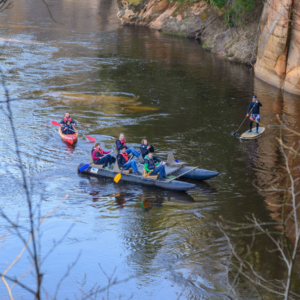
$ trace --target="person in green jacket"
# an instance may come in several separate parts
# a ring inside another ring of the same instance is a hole
[[[153,158],[153,154],[152,153],[148,153],[144,158],[145,162],[144,164],[144,168],[148,174],[151,171],[150,175],[154,175],[159,174],[159,179],[163,179],[168,177],[166,177],[165,167],[163,163],[155,162]]]

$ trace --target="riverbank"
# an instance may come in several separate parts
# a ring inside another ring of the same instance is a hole
[[[202,48],[230,60],[252,66],[254,66],[256,59],[256,50],[259,31],[258,28],[263,7],[261,3],[254,9],[248,12],[242,21],[240,26],[229,26],[225,19],[224,13],[219,10],[213,5],[208,5],[203,0],[192,5],[180,2],[169,2],[166,0],[118,0],[118,6],[119,10],[118,15],[123,25],[133,25],[150,27],[163,33],[186,37],[195,39],[201,42]]]

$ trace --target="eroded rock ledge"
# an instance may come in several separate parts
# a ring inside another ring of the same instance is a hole
[[[164,0],[117,0],[119,9],[118,16],[124,25],[147,26],[165,33],[192,38],[200,40],[204,49],[213,52],[230,60],[254,66],[256,76],[273,85],[294,94],[300,95],[300,15],[300,5],[299,0],[269,0],[263,5],[258,5],[253,11],[249,12],[243,21],[243,25],[230,27],[226,24],[224,15],[213,6],[209,5],[204,1],[200,1],[192,5]]]

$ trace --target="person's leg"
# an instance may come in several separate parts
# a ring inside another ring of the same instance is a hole
[[[258,133],[259,125],[259,123],[256,123],[256,133]]]
[[[157,162],[161,162],[161,160],[155,156],[153,156],[153,159]]]
[[[130,167],[130,162],[127,162],[127,163],[123,165],[122,169],[125,170],[129,169]]]
[[[106,157],[108,158],[108,161],[111,166],[112,163],[112,159],[111,155],[107,155]]]
[[[100,164],[105,164],[105,158],[107,157],[104,157],[100,159],[94,164],[102,165]],[[105,166],[106,168],[107,163],[107,161]]]
[[[260,115],[257,115],[255,119],[257,123],[256,124],[256,133],[258,133],[260,119]]]
[[[133,160],[129,162],[134,172],[137,172],[138,170],[135,160],[134,162]]]
[[[254,121],[250,120],[250,133],[252,130],[252,126],[253,122]]]
[[[130,154],[130,153],[138,158],[140,155],[139,151],[138,153],[134,148],[130,148],[125,151],[129,154]]]

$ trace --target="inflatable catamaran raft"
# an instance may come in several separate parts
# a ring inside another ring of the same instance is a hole
[[[175,162],[173,154],[169,154],[166,163],[165,168],[167,176],[173,175],[173,179],[158,179],[158,175],[152,176],[148,176],[145,178],[146,173],[144,169],[143,160],[141,156],[137,159],[137,163],[138,169],[142,174],[141,176],[133,174],[131,169],[127,170],[121,170],[118,166],[117,161],[112,169],[104,169],[104,165],[97,165],[93,163],[92,156],[90,160],[91,165],[84,171],[80,172],[80,168],[85,164],[81,163],[78,168],[78,172],[85,174],[110,178],[114,178],[117,173],[121,173],[121,180],[124,181],[138,183],[151,186],[154,186],[170,190],[181,191],[185,191],[194,188],[195,184],[190,183],[177,180],[181,178],[186,178],[200,180],[204,180],[212,178],[218,175],[218,172],[201,169],[199,169],[196,167],[187,167],[184,162]]]

